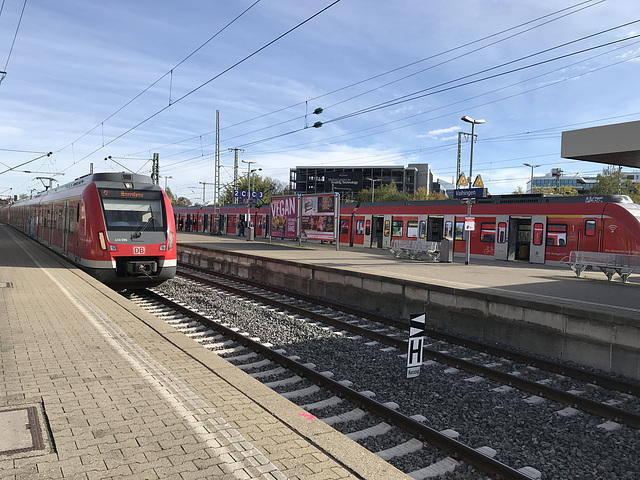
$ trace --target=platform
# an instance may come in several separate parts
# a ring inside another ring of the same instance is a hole
[[[409,478],[363,448],[201,346],[6,225],[0,226],[0,479],[116,478],[243,479],[402,479]]]
[[[546,305],[575,307],[596,312],[612,313],[640,321],[640,275],[631,275],[626,284],[616,278],[609,282],[601,271],[585,271],[580,279],[568,266],[550,266],[518,261],[481,260],[472,257],[466,266],[462,255],[454,257],[453,263],[431,262],[394,257],[387,249],[358,248],[341,246],[337,251],[333,244],[299,243],[292,241],[271,241],[262,238],[247,242],[244,237],[230,236],[214,236],[190,232],[178,232],[178,245],[190,244],[202,247],[240,252],[246,254],[327,267],[433,285],[447,286],[462,293],[466,291],[488,293],[509,298],[520,298]]]

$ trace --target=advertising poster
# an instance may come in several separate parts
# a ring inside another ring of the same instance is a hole
[[[297,239],[298,203],[298,198],[295,196],[282,196],[280,197],[271,197],[270,208],[271,218],[270,233],[271,237],[289,239]]]
[[[331,241],[335,240],[335,195],[331,194],[325,195],[302,195],[301,230],[302,239]]]

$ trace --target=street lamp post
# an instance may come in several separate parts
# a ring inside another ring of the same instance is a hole
[[[473,155],[474,141],[475,137],[474,134],[474,130],[475,124],[481,124],[485,123],[485,119],[477,119],[475,120],[465,115],[460,119],[472,125],[471,138],[470,163],[468,184],[468,188],[472,188],[473,179],[472,174]],[[469,230],[467,233],[466,245],[465,260],[465,265],[469,265],[470,253],[470,239],[471,235]],[[469,197],[467,200],[467,217],[471,217],[471,200]]]
[[[540,167],[542,165],[533,165],[528,163],[524,163],[524,165],[529,167],[531,168],[530,187],[530,193],[533,193],[533,184],[534,172],[534,168]]]
[[[367,178],[366,179],[370,181],[371,181],[371,201],[373,204],[374,200],[375,181],[380,181],[381,183],[381,179]]]
[[[248,231],[247,240],[252,242],[253,238],[253,231],[252,227],[250,211],[251,199],[251,165],[257,162],[253,161],[250,161],[242,160],[242,163],[246,163],[248,166],[248,188],[247,211],[247,225]]]

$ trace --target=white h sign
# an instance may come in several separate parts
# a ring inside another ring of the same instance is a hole
[[[424,333],[426,321],[424,314],[412,314],[410,321],[410,328],[408,344],[407,361],[407,378],[413,378],[418,376],[420,372],[420,367],[422,363],[423,359]]]

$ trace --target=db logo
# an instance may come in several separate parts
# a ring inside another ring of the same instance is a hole
[[[134,255],[144,255],[145,253],[145,247],[143,246],[134,246],[133,251]]]

